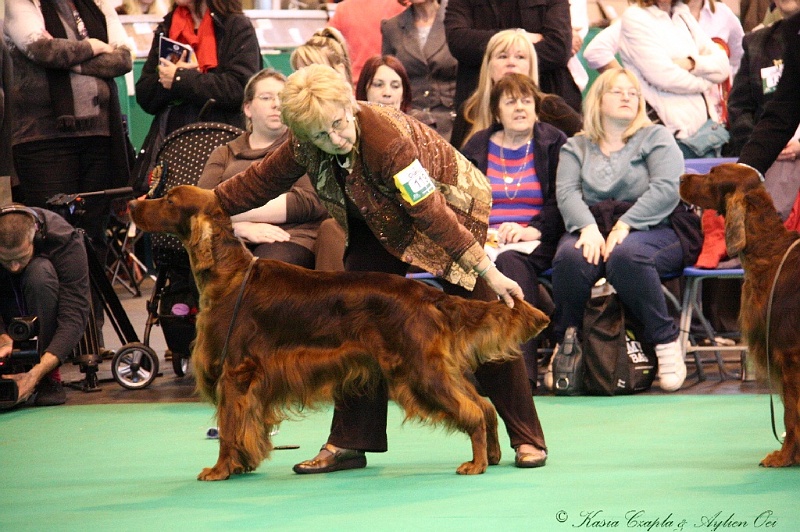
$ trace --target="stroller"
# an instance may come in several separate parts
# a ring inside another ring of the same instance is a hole
[[[190,269],[188,255],[179,240],[174,235],[152,234],[153,259],[157,267],[157,276],[151,297],[147,304],[148,316],[144,333],[143,344],[148,345],[153,325],[161,325],[176,376],[184,376],[187,372],[192,343],[195,337],[195,316],[198,310],[198,292]],[[243,134],[243,130],[227,124],[214,122],[198,122],[181,127],[167,136],[157,154],[148,198],[161,198],[170,189],[179,185],[197,185],[211,151]]]

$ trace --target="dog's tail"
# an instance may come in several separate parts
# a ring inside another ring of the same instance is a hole
[[[455,337],[455,341],[463,343],[455,349],[468,357],[467,364],[473,369],[482,363],[509,360],[519,355],[521,344],[539,334],[549,323],[549,318],[542,312],[524,301],[514,298],[514,308],[510,308],[501,301],[489,303],[475,301],[471,302],[482,307],[483,313],[470,312],[471,319],[462,314],[462,319],[460,325],[464,328]]]

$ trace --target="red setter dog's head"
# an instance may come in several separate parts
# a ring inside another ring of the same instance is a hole
[[[129,203],[130,216],[139,228],[147,232],[165,232],[177,236],[189,252],[195,272],[207,270],[214,266],[213,245],[214,238],[219,238],[223,232],[234,238],[230,218],[222,209],[214,192],[189,185],[182,185],[170,189],[163,198],[150,200],[134,200]]]
[[[708,174],[685,174],[681,177],[680,194],[685,201],[705,209],[713,209],[726,217],[726,245],[729,256],[734,257],[744,249],[746,244],[745,221],[747,203],[758,204],[761,210],[774,211],[774,208],[757,172],[746,166],[734,163],[725,163],[712,168]]]

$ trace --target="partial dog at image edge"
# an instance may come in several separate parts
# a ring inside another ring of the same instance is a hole
[[[681,177],[680,195],[686,201],[705,209],[714,209],[725,216],[725,239],[729,256],[740,258],[744,271],[740,315],[740,328],[748,347],[747,356],[754,360],[763,379],[769,366],[770,380],[779,387],[784,406],[784,422],[786,433],[781,449],[768,454],[759,464],[766,467],[784,467],[800,463],[800,339],[800,245],[796,246],[783,263],[774,292],[769,330],[767,332],[767,309],[770,292],[781,261],[793,242],[800,239],[799,233],[785,228],[757,172],[743,165],[728,163],[715,166],[707,175],[687,174]],[[766,346],[767,333],[771,355],[768,366]]]
[[[191,357],[199,392],[216,406],[220,448],[217,464],[200,472],[198,480],[219,480],[254,470],[273,450],[269,432],[280,422],[314,406],[348,394],[369,393],[383,377],[387,381],[390,397],[404,409],[406,416],[467,433],[472,443],[473,459],[458,466],[458,474],[479,474],[500,460],[496,412],[489,401],[480,396],[464,374],[482,363],[508,360],[519,355],[519,345],[543,330],[549,322],[547,315],[518,299],[513,309],[500,302],[484,302],[450,296],[423,283],[395,275],[364,272],[317,272],[267,259],[256,260],[234,235],[230,221],[213,192],[186,185],[173,188],[161,199],[130,201],[131,219],[146,232],[166,232],[176,235],[187,249],[200,296],[200,311],[197,317],[197,336]],[[245,281],[238,312],[233,312]],[[252,262],[249,278],[244,278]]]

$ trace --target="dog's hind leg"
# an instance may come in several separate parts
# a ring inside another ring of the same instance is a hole
[[[443,421],[449,426],[469,435],[472,444],[473,458],[456,469],[458,474],[471,475],[484,473],[488,466],[487,447],[487,415],[483,404],[473,399],[467,388],[470,384],[457,382],[445,372],[425,372],[433,378],[434,382],[416,382],[405,384],[393,389],[393,396],[408,415],[436,421]],[[496,417],[495,419],[495,436],[496,434]]]
[[[773,452],[766,456],[759,464],[765,467],[785,467],[800,464],[800,421],[798,417],[800,413],[800,384],[796,380],[800,372],[800,364],[794,363],[795,360],[800,360],[800,351],[790,353],[784,353],[783,360],[786,361],[783,368],[782,377],[784,412],[784,424],[786,431],[785,437],[781,449]]]
[[[495,409],[491,402],[481,396],[476,392],[474,400],[482,408],[486,424],[487,448],[488,465],[498,465],[502,456],[501,448],[499,443],[497,414]]]

